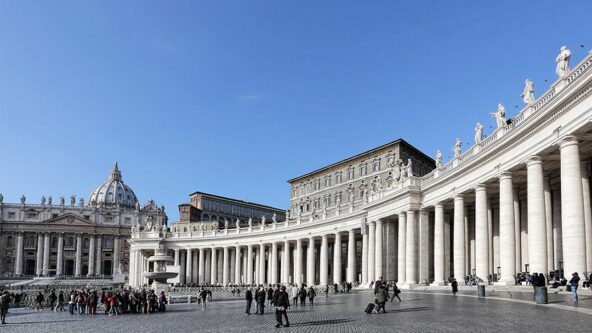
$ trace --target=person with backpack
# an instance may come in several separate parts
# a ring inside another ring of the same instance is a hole
[[[301,307],[302,306],[306,306],[305,305],[306,300],[307,292],[304,285],[300,288],[299,292],[300,302]]]
[[[40,291],[36,297],[35,299],[36,303],[36,307],[37,311],[39,311],[43,310],[43,303],[45,299],[45,298],[41,291]]]
[[[396,283],[397,282],[393,282],[392,284],[393,288],[393,296],[391,298],[390,302],[392,302],[393,301],[395,297],[401,302],[399,295],[401,292]]]
[[[308,291],[309,303],[310,306],[314,306],[314,297],[316,297],[316,292],[312,286],[310,286]]]
[[[252,288],[248,288],[245,293],[246,306],[246,310],[245,315],[251,315],[251,312],[250,312],[253,299],[253,295],[251,289]]]

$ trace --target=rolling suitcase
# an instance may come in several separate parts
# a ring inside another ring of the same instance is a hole
[[[371,314],[375,307],[375,304],[371,303],[369,303],[366,308],[365,311],[367,314]]]

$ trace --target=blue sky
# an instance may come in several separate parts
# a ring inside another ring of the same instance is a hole
[[[0,191],[8,202],[17,202],[22,193],[32,202],[39,202],[40,195],[87,197],[93,188],[106,179],[115,161],[119,161],[125,182],[133,188],[142,203],[151,198],[166,206],[171,220],[178,219],[177,205],[188,201],[188,194],[199,190],[285,208],[289,206],[289,187],[286,180],[401,137],[432,157],[441,148],[447,160],[457,136],[472,144],[475,122],[483,122],[487,135],[496,124],[489,115],[501,101],[511,117],[517,112],[525,77],[534,81],[536,97],[556,78],[554,60],[562,44],[572,49],[572,65],[580,61],[592,47],[592,1],[518,1],[103,1],[0,1]]]

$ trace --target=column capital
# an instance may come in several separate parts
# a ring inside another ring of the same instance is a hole
[[[508,171],[502,171],[498,176],[499,180],[513,179],[512,178],[512,172]]]
[[[454,201],[457,201],[464,200],[464,195],[462,194],[455,194],[453,197]]]
[[[486,191],[486,185],[482,183],[480,183],[478,184],[474,187],[475,192],[476,191],[477,192],[482,191]]]
[[[444,208],[444,204],[442,202],[438,202],[434,204],[434,208],[436,209],[440,209]]]
[[[325,240],[329,237],[328,236],[327,234],[323,234],[322,236],[321,234],[321,239],[324,240]]]
[[[565,147],[579,144],[579,142],[577,138],[575,136],[571,135],[566,135],[559,140],[559,148],[562,149]]]
[[[376,224],[376,221],[372,220],[370,221],[368,221],[368,223],[369,225]]]
[[[381,219],[377,219],[376,222],[377,226],[378,224],[382,225],[384,221]]]
[[[527,167],[533,165],[535,165],[542,164],[542,160],[540,156],[536,155],[533,155],[529,157],[526,162]]]

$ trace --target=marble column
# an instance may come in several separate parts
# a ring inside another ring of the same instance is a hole
[[[23,273],[24,248],[24,236],[22,232],[18,232],[17,235],[17,253],[15,263],[15,270],[14,268],[15,275],[22,275]]]
[[[315,266],[316,262],[315,257],[315,241],[314,237],[309,237],[309,241],[307,255],[307,277],[306,282],[309,286],[315,284]]]
[[[76,241],[76,255],[75,270],[75,274],[76,278],[81,276],[82,268],[82,234],[77,234]]]
[[[212,247],[211,252],[211,262],[210,279],[211,283],[215,285],[216,284],[218,283],[217,278],[217,249],[214,247]]]
[[[326,234],[325,234],[321,236],[320,260],[320,265],[319,269],[320,273],[320,285],[324,287],[325,286],[327,286],[328,282],[328,259],[327,261],[328,255],[328,238]]]
[[[335,240],[333,250],[333,283],[341,284],[342,280],[341,273],[342,269],[341,264],[341,236],[339,232],[338,231],[335,235]]]
[[[586,267],[587,271],[592,271],[592,216],[591,197],[590,193],[589,170],[589,165],[587,161],[581,164],[582,183],[584,208],[585,239],[586,249]],[[552,238],[552,231],[551,236]]]
[[[527,207],[528,221],[528,247],[530,272],[539,272],[548,273],[547,262],[547,256],[545,208],[543,177],[543,167],[541,158],[537,156],[532,156],[527,163]]]
[[[513,192],[513,202],[514,224],[515,246],[515,272],[521,272],[522,263],[521,262],[521,226],[520,202],[518,194],[518,189],[514,187]]]
[[[207,282],[211,283],[211,271],[212,273],[211,266],[212,261],[211,258],[211,252],[209,251],[206,252],[204,249],[205,255],[204,262],[205,260],[204,267],[204,282],[209,283]]]
[[[368,255],[368,279],[372,282],[376,281],[376,275],[375,277],[376,269],[375,263],[376,247],[376,221],[370,221],[368,231],[369,238]]]
[[[406,269],[406,280],[405,284],[410,285],[417,284],[416,263],[416,246],[415,223],[416,225],[415,216],[415,211],[409,210],[407,212],[406,245],[406,259],[405,263]]]
[[[396,281],[400,284],[404,284],[406,281],[406,238],[407,234],[406,230],[407,226],[407,216],[405,212],[400,212],[398,219],[398,281]]]
[[[464,227],[464,212],[465,208],[463,195],[459,194],[454,197],[454,201],[453,242],[453,254],[454,276],[460,284],[462,283],[466,274],[465,269],[465,251],[464,247],[465,243],[464,236],[465,236]]]
[[[222,284],[225,286],[229,284],[229,249],[226,245],[223,249],[223,267],[222,276],[223,274],[222,281],[223,279]]]
[[[444,285],[445,274],[444,269],[444,208],[442,203],[435,203],[434,241],[434,285]]]
[[[175,249],[174,252],[174,264],[175,266],[179,266],[180,259],[179,257],[180,253],[180,249]]]
[[[117,274],[120,263],[120,239],[118,236],[114,236],[113,241],[113,247],[114,245],[113,254],[113,265],[112,272]],[[122,275],[123,273],[123,268],[121,271]]]
[[[501,276],[499,282],[502,285],[514,285],[514,276],[516,273],[516,248],[515,243],[516,239],[515,235],[514,212],[514,195],[512,176],[510,172],[502,172],[499,177],[500,194],[499,195],[500,247],[500,258]]]
[[[234,283],[236,284],[240,284],[242,283],[241,278],[241,259],[240,261],[241,255],[241,247],[237,245],[236,247],[235,245],[235,269],[234,274],[235,272]]]
[[[487,283],[489,270],[489,246],[488,241],[490,237],[488,225],[488,215],[486,186],[483,184],[479,184],[475,189],[475,194],[476,198],[475,205],[475,254],[476,258],[475,267],[477,276]],[[460,277],[456,277],[458,281]]]
[[[48,231],[44,236],[44,247],[43,268],[43,276],[49,276],[49,269],[50,249],[50,234]]]
[[[288,240],[284,241],[283,254],[283,259],[282,263],[283,267],[282,272],[283,274],[282,283],[287,284],[291,283],[290,278],[290,269],[291,265],[290,260],[291,259],[290,244]]]
[[[347,255],[348,261],[347,260],[348,265],[347,270],[347,282],[355,283],[357,279],[356,264],[356,257],[355,230],[351,229],[353,230],[349,230],[348,247],[348,251]]]
[[[249,285],[255,284],[253,282],[253,245],[248,245],[247,248],[247,269],[245,273],[246,275],[246,283]]]
[[[380,219],[376,221],[375,240],[375,252],[374,258],[375,264],[374,275],[376,280],[380,279],[383,275],[383,259],[382,261],[383,255],[383,220]]]
[[[563,247],[564,271],[567,278],[569,278],[571,273],[576,272],[583,276],[586,269],[586,253],[585,234],[584,201],[582,185],[579,146],[577,139],[571,136],[567,136],[560,144],[561,168],[561,200]]]
[[[369,283],[368,276],[368,231],[366,227],[362,232],[362,273],[361,271],[362,277],[362,284],[366,285]]]
[[[192,282],[194,283],[198,283],[198,263],[199,255],[198,250],[194,249],[190,250],[193,252],[192,255]]]
[[[546,234],[547,256],[547,269],[548,269],[546,273],[553,269],[554,265],[554,255],[553,228],[552,199],[552,195],[550,187],[550,181],[549,176],[544,176],[543,186],[544,192],[545,217],[546,227]]]
[[[261,284],[265,284],[266,282],[266,267],[265,262],[266,264],[266,248],[264,244],[260,244],[259,257],[260,261],[259,262],[259,283]]]
[[[185,284],[189,284],[193,282],[192,275],[193,270],[192,268],[193,260],[192,255],[193,257],[193,252],[191,248],[187,248],[186,251],[186,260],[185,279]]]
[[[95,244],[95,235],[89,235],[89,248],[88,267],[88,271],[87,276],[93,276],[95,273],[95,255],[96,251]]]
[[[269,282],[272,284],[277,284],[278,282],[278,246],[277,242],[273,242],[272,244],[271,255],[271,265],[270,263],[271,278]]]
[[[553,206],[552,210],[553,214],[553,229],[554,251],[554,265],[551,267],[555,270],[560,270],[560,262],[563,262],[563,258],[562,231],[561,229],[562,225],[561,218],[562,214],[561,209],[561,193],[560,188],[554,188],[552,192],[552,200]]]
[[[229,283],[232,284],[236,284],[238,283],[236,279],[235,280],[236,274],[236,251],[231,248],[229,248],[230,257],[229,268],[230,273],[229,274]]]
[[[42,233],[38,233],[37,236],[37,243],[36,264],[36,273],[37,277],[42,275],[42,271],[43,265],[42,267],[43,255],[43,243],[44,239]]]
[[[98,234],[100,235],[97,235],[96,246],[97,250],[96,255],[96,260],[95,269],[96,275],[103,275],[102,266],[102,243],[103,245],[102,235]],[[113,267],[112,269],[112,274],[113,272]]]
[[[56,269],[57,267],[56,275],[59,277],[63,276],[63,265],[64,245],[64,234],[59,232],[58,237],[58,245],[57,258]]]
[[[205,258],[206,254],[204,248],[200,248],[199,250],[198,267],[198,280],[197,282],[202,285],[205,281]]]
[[[430,255],[429,240],[429,213],[426,209],[419,210],[419,233],[418,237],[419,241],[419,282],[422,283],[429,280],[429,259]]]

